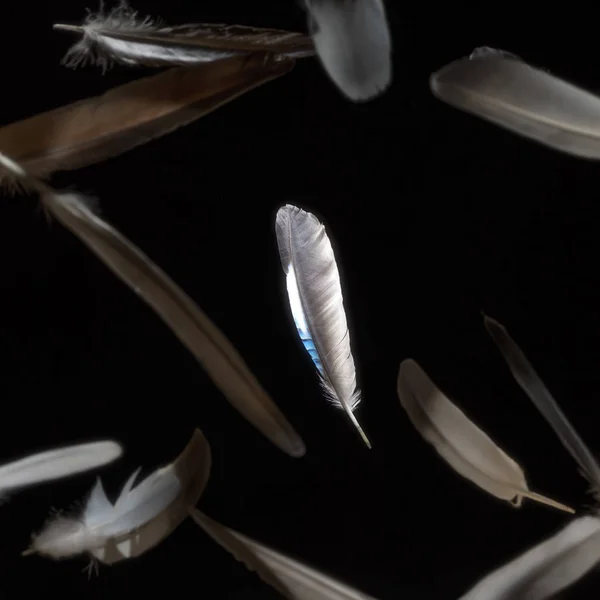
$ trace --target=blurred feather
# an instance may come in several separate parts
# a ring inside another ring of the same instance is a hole
[[[331,79],[347,98],[355,102],[363,102],[373,99],[386,91],[392,81],[392,49],[391,38],[384,5],[382,0],[304,0],[308,15],[309,29],[320,61]]]
[[[0,128],[0,151],[21,164],[32,175],[39,177],[48,175],[57,171],[77,169],[103,161],[170,132],[205,115],[246,92],[289,71],[295,62],[289,59],[277,60],[258,54],[249,56],[243,55],[196,66],[176,68],[114,88],[104,94],[61,107]]]
[[[370,443],[353,413],[360,403],[360,392],[357,388],[355,367],[350,345],[350,337],[345,314],[339,274],[333,250],[323,225],[311,214],[291,205],[285,205],[276,214],[276,233],[282,266],[286,276],[286,284],[291,310],[299,336],[317,368],[327,398],[337,407],[345,411],[369,448]]]
[[[117,231],[91,211],[86,196],[70,193],[59,193],[30,175],[11,159],[0,155],[0,164],[28,187],[40,192],[43,205],[57,220],[74,234],[124,282],[156,312],[205,369],[214,382],[228,399],[253,425],[282,450],[292,456],[299,457],[305,453],[305,447],[301,439],[252,374],[239,354],[223,334],[201,310],[168,276],[136,247]]]
[[[507,500],[517,507],[521,505],[522,498],[526,497],[536,501],[570,513],[574,512],[571,508],[529,490],[524,474],[520,466],[500,448],[439,390],[428,376],[414,360],[406,359],[401,363],[398,379],[398,393],[400,401],[412,423],[425,440],[431,444],[445,461],[458,473],[489,493],[501,499]]]
[[[82,35],[82,39],[69,49],[63,60],[67,67],[75,67],[89,63],[102,67],[104,72],[114,62],[131,66],[163,66],[190,65],[209,62],[237,55],[258,52],[267,52],[292,58],[300,58],[315,55],[314,47],[309,37],[302,34],[280,30],[221,24],[190,24],[173,27],[166,26],[151,17],[140,18],[124,1],[106,14],[102,11],[88,15],[82,26],[55,24],[54,29],[69,31]]]
[[[488,316],[484,315],[484,323],[486,328],[502,355],[516,381],[550,425],[564,446],[577,462],[583,474],[591,484],[595,498],[600,502],[600,466],[586,445],[568,420],[551,394],[522,351],[501,324]]]
[[[549,73],[530,66],[516,56],[504,51],[484,47],[476,49],[469,57],[456,60],[430,76],[430,87],[436,97],[459,109],[473,114],[520,135],[536,141],[554,149],[579,157],[591,159],[600,159],[600,98]]]
[[[317,570],[290,558],[214,521],[196,509],[190,509],[190,514],[196,523],[221,546],[232,554],[236,560],[243,562],[248,569],[255,572],[265,582],[289,600],[375,600],[374,598],[344,584]]]
[[[600,521],[597,517],[585,516],[572,521],[559,533],[531,549],[501,568],[493,572],[478,583],[459,600],[543,600],[550,597],[573,584],[586,574],[600,562]]]

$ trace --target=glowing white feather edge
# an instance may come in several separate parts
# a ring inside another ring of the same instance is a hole
[[[0,493],[11,490],[68,476],[93,469],[112,462],[122,455],[123,449],[119,444],[113,441],[102,441],[75,445],[34,454],[7,464],[0,466]]]
[[[346,320],[339,274],[333,250],[324,227],[315,216],[292,205],[285,205],[276,214],[276,233],[282,266],[286,276],[286,283],[291,310],[299,336],[318,370],[326,396],[335,406],[344,410],[368,447],[372,448],[370,442],[353,414],[360,401],[360,392],[357,388],[355,367],[350,345],[350,337]]]
[[[502,567],[494,571],[479,582],[463,596],[459,600],[543,600],[550,597],[574,583],[585,575],[600,562],[600,519],[593,516],[585,516],[574,520],[557,534],[531,549]]]
[[[400,365],[397,388],[399,399],[409,418],[419,433],[456,472],[495,497],[509,501],[514,507],[519,507],[524,497],[566,512],[575,513],[573,509],[537,493],[530,491],[524,473],[520,466],[499,447],[494,443],[492,439],[465,415],[435,384],[416,361],[407,358]]]
[[[216,522],[196,509],[190,508],[190,516],[204,531],[250,570],[255,572],[265,582],[289,600],[376,600],[371,596],[363,593],[321,572],[257,542]]]
[[[321,63],[331,79],[347,98],[355,102],[365,102],[383,93],[390,85],[392,78],[392,43],[383,0],[305,0],[310,33]]]
[[[57,560],[87,553],[101,562],[109,564],[139,555],[157,544],[174,530],[188,515],[188,509],[195,504],[205,487],[210,467],[210,449],[201,431],[197,429],[183,452],[168,466],[158,469],[135,487],[132,486],[139,473],[139,468],[128,478],[114,506],[107,498],[99,477],[92,490],[80,515],[52,517],[39,534],[32,536],[31,548],[21,554],[26,555],[37,553]]]
[[[563,445],[579,465],[581,472],[591,485],[591,490],[595,498],[600,501],[600,465],[565,415],[552,395],[523,352],[509,334],[504,326],[494,319],[484,314],[484,324],[490,336],[498,348],[516,381],[542,415],[548,422]]]
[[[5,168],[25,187],[33,189],[40,194],[43,206],[60,222],[82,241],[116,275],[153,309],[202,366],[232,405],[269,440],[292,457],[302,457],[306,451],[303,441],[250,371],[242,358],[225,336],[187,295],[157,266],[134,245],[90,209],[90,199],[80,194],[57,192],[43,182],[28,174],[21,166],[5,155],[0,154],[0,171]]]

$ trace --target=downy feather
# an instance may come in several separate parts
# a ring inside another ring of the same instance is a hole
[[[585,575],[600,562],[600,521],[597,517],[585,516],[572,521],[558,533],[487,576],[478,583],[459,600],[544,600],[573,584]]]
[[[383,0],[304,0],[308,14],[309,32],[312,37],[318,57],[325,70],[331,79],[347,98],[355,102],[364,102],[372,99],[386,91],[392,81],[392,44]]]
[[[119,444],[113,441],[103,441],[91,443],[75,445],[34,454],[7,464],[0,466],[0,493],[34,484],[40,483],[72,475],[99,467],[114,461],[122,455],[123,449]]]
[[[583,474],[589,482],[596,500],[600,501],[600,465],[562,411],[558,404],[529,361],[516,343],[510,336],[504,326],[484,314],[484,323],[487,330],[506,362],[514,378],[552,428],[562,443],[578,464]]]
[[[529,490],[524,474],[520,466],[501,449],[436,387],[434,383],[414,360],[407,359],[401,362],[398,379],[398,396],[412,423],[425,440],[433,446],[441,457],[458,473],[484,490],[500,499],[511,501],[514,506],[520,506],[523,496],[566,512],[574,512],[571,508]]]
[[[89,14],[82,26],[55,24],[54,29],[69,31],[82,35],[82,39],[69,49],[62,62],[69,67],[76,67],[89,63],[100,66],[104,73],[114,62],[130,66],[182,66],[215,61],[240,54],[264,52],[295,58],[312,57],[315,53],[311,39],[303,34],[274,29],[267,29],[235,25],[215,24],[190,24],[173,27],[165,26],[158,20],[149,17],[141,18],[126,2],[122,2],[106,14],[101,10],[95,14]]]
[[[76,236],[116,275],[155,311],[204,368],[211,378],[235,408],[272,442],[289,455],[299,457],[305,453],[304,443],[250,371],[241,357],[229,341],[200,308],[156,265],[125,237],[95,214],[87,205],[86,196],[70,193],[59,193],[27,173],[13,161],[0,154],[0,164],[28,187],[40,192],[44,208]]]
[[[376,600],[371,596],[363,593],[317,570],[263,545],[243,535],[216,522],[192,507],[190,514],[196,523],[221,546],[232,554],[236,560],[243,562],[248,569],[255,572],[266,583],[271,586],[284,597],[290,600]]]
[[[506,52],[485,47],[476,49],[471,56],[457,60],[444,67],[430,77],[430,87],[436,97],[453,106],[549,147],[581,158],[600,159],[600,98],[549,73],[529,65],[516,56]]]
[[[339,274],[333,250],[325,229],[315,216],[292,205],[285,205],[276,214],[276,233],[282,267],[286,275],[286,284],[291,311],[301,340],[316,366],[327,397],[335,406],[345,411],[369,448],[371,444],[353,414],[360,401],[360,394],[356,382],[356,372],[350,344],[350,337],[345,314]]]
[[[286,73],[292,68],[294,61],[288,59],[277,61],[258,55],[238,56],[204,65],[176,68],[114,88],[104,94],[61,107],[0,128],[0,151],[18,161],[32,175],[39,177],[63,170],[73,170],[94,164],[118,155],[190,123],[254,88]]]
[[[57,560],[70,557],[83,553],[89,553],[96,559],[108,564],[139,555],[157,544],[174,530],[188,516],[188,510],[199,498],[207,482],[210,465],[210,452],[206,441],[200,431],[196,430],[191,440],[177,459],[169,465],[156,471],[133,488],[140,469],[136,470],[127,481],[114,505],[107,498],[99,477],[91,492],[81,515],[68,517],[60,515],[51,519],[39,534],[32,536],[31,548],[23,554],[37,553]]]

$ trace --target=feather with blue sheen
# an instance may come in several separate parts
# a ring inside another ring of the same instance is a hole
[[[319,373],[327,398],[337,407],[345,411],[367,446],[371,447],[370,442],[353,414],[361,399],[356,380],[356,371],[350,344],[350,337],[345,314],[340,278],[333,250],[324,227],[315,216],[292,205],[287,205],[279,209],[276,218],[276,233],[282,266],[285,273],[289,303],[298,334]]]

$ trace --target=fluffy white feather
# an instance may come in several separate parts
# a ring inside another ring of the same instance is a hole
[[[206,484],[210,463],[210,453],[207,442],[200,431],[196,430],[192,439],[181,454],[169,465],[156,471],[134,487],[140,469],[136,470],[127,481],[114,505],[108,500],[100,479],[98,479],[87,500],[81,514],[72,516],[52,516],[39,534],[32,536],[31,548],[23,554],[38,553],[56,560],[86,553],[106,564],[111,564],[123,559],[138,556],[161,541],[187,517],[189,507],[196,503]]]
[[[319,373],[327,396],[336,407],[344,409],[369,448],[369,441],[353,414],[360,401],[360,393],[357,388],[355,367],[350,344],[350,336],[345,315],[340,278],[332,246],[323,226],[314,215],[291,205],[287,205],[279,210],[276,217],[276,233],[282,266],[286,275],[286,283],[291,310],[299,336],[310,355]]]
[[[556,535],[531,549],[486,577],[473,587],[461,600],[543,600],[550,597],[571,585],[581,578],[600,562],[600,520],[596,517],[586,516],[574,520]]]
[[[384,7],[382,0],[304,0],[309,14],[309,29],[319,58],[326,72],[346,97],[355,102],[364,102],[382,94],[390,85],[392,78],[391,39]]]
[[[118,443],[111,441],[102,441],[93,443],[74,445],[63,448],[37,453],[7,464],[0,467],[0,493],[34,484],[56,479],[96,468],[112,462],[121,456],[123,449]]]

